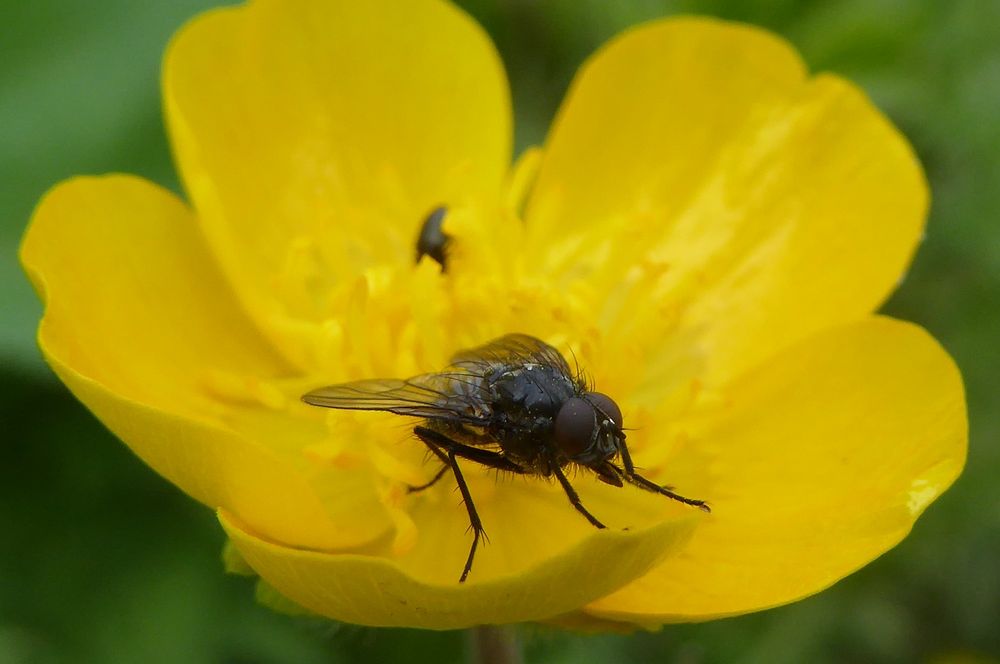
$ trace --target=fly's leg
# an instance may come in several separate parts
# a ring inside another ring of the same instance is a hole
[[[416,427],[415,432],[427,446],[430,451],[444,464],[441,468],[430,481],[418,486],[407,486],[407,493],[415,493],[431,487],[439,481],[451,467],[450,461],[445,453],[438,447],[430,442],[426,438],[427,434],[437,433],[422,427]],[[420,428],[420,432],[416,431]],[[422,431],[424,435],[420,435]]]
[[[711,509],[705,501],[687,498],[655,483],[634,472],[630,475],[624,473],[624,479],[628,482],[644,490],[666,496],[681,503],[697,507],[705,512],[711,512]]]
[[[577,493],[568,480],[558,465],[552,465],[553,471],[574,508],[578,511],[593,525],[599,529],[603,529],[607,527],[593,516],[583,505]]]
[[[618,471],[618,473],[624,477],[633,477],[637,476],[636,470],[627,447],[623,438],[618,442],[618,449],[622,458],[624,468],[624,472],[612,464],[607,464]],[[669,485],[661,485],[661,488],[672,491],[673,487]]]
[[[444,463],[448,465],[447,457],[444,451],[453,451],[456,457],[466,459],[494,469],[520,474],[525,473],[524,469],[497,452],[460,443],[435,430],[420,426],[414,427],[414,432]]]
[[[485,531],[474,504],[468,487],[457,463],[454,451],[449,451],[448,456],[452,469],[470,519],[470,525],[473,532],[473,541],[461,575],[459,579],[459,583],[465,582],[471,570],[475,554],[481,537],[485,538]]]
[[[471,570],[476,551],[481,538],[488,540],[482,523],[476,509],[467,484],[457,462],[458,456],[497,469],[520,473],[525,472],[521,468],[498,453],[461,444],[434,430],[419,426],[414,428],[415,435],[452,470],[470,519],[470,526],[473,532],[473,540],[459,583],[465,582]]]
[[[629,451],[624,439],[619,439],[618,448],[621,456],[624,469],[624,473],[619,468],[619,471],[626,479],[637,476],[636,470]],[[672,487],[668,485],[661,487],[669,491],[674,487]],[[613,464],[608,464],[613,466]]]
[[[627,446],[623,437],[618,439],[617,447],[619,451],[624,469],[624,475],[630,476],[635,474],[635,468]]]
[[[416,493],[431,487],[439,481],[451,467],[446,463],[435,475],[431,480],[423,484],[415,486],[407,486],[407,493]]]
[[[624,440],[620,440],[618,447],[624,468],[622,471],[612,464],[607,464],[620,472],[623,479],[633,485],[650,492],[666,496],[681,503],[697,507],[706,512],[711,512],[709,505],[704,501],[685,497],[673,492],[670,486],[661,486],[645,478],[637,473]]]

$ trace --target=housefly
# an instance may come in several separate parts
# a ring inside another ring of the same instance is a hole
[[[412,431],[444,465],[428,483],[408,488],[412,492],[423,491],[437,482],[451,469],[468,512],[474,537],[459,582],[467,580],[484,529],[458,461],[469,462],[516,474],[556,478],[574,508],[598,529],[606,526],[587,510],[564,472],[571,465],[593,472],[599,480],[619,488],[627,484],[709,511],[705,501],[686,498],[637,474],[626,444],[621,410],[608,395],[591,390],[581,374],[574,374],[558,350],[536,338],[522,334],[509,334],[478,347],[455,354],[446,370],[405,379],[371,379],[323,387],[305,394],[302,400],[311,405],[337,409],[383,411],[423,419]]]

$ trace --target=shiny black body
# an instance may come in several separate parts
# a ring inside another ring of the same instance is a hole
[[[610,397],[591,390],[579,371],[573,372],[557,349],[529,335],[512,334],[456,355],[445,371],[405,379],[376,379],[323,387],[302,397],[309,404],[336,409],[379,410],[424,419],[413,432],[444,465],[428,483],[409,489],[418,492],[436,483],[450,468],[469,512],[474,538],[460,582],[467,578],[483,528],[457,460],[462,459],[511,473],[556,478],[574,507],[598,529],[605,526],[584,507],[563,469],[570,464],[592,471],[601,481],[621,488],[626,483],[708,511],[705,502],[686,498],[637,474],[626,446],[620,410]]]
[[[586,388],[557,368],[538,364],[499,365],[476,382],[476,397],[482,400],[474,424],[464,417],[431,419],[425,426],[469,445],[489,448],[497,445],[505,457],[522,468],[525,472],[547,476],[551,475],[553,464],[564,466],[571,460],[560,454],[553,437],[555,419],[563,403],[571,397],[584,393]]]
[[[553,440],[554,420],[563,404],[571,397],[585,393],[585,385],[576,382],[559,369],[550,366],[529,364],[508,367],[494,379],[488,380],[488,392],[493,408],[491,421],[487,428],[488,435],[499,443],[506,457],[525,468],[546,476],[552,473],[551,463],[556,462],[561,466],[570,462],[569,458],[562,458]]]

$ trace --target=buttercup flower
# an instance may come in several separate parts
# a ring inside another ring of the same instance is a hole
[[[919,326],[872,314],[900,279],[921,236],[929,195],[912,149],[858,88],[833,75],[810,76],[789,44],[753,27],[700,18],[665,19],[632,29],[604,46],[581,68],[542,148],[527,150],[511,168],[511,105],[501,62],[484,32],[457,8],[437,0],[341,2],[263,0],[202,15],[179,32],[165,55],[163,89],[168,128],[189,204],[136,176],[78,177],[54,187],[40,202],[23,243],[22,261],[47,305],[38,338],[47,360],[74,394],[156,471],[217,512],[238,558],[283,596],[313,612],[352,623],[440,628],[525,621],[587,626],[703,620],[775,606],[820,591],[895,545],[962,469],[967,447],[961,377],[946,352]],[[468,519],[450,476],[420,494],[405,491],[432,478],[440,466],[412,434],[414,420],[384,413],[323,410],[301,403],[300,395],[322,385],[367,378],[402,378],[443,368],[452,354],[513,331],[537,336],[576,360],[622,408],[632,455],[645,476],[712,504],[711,515],[631,487],[608,486],[586,472],[570,477],[585,502],[610,528],[598,531],[576,512],[557,483],[461,465],[491,541],[479,551],[467,584],[456,583],[470,543]],[[447,270],[414,256],[421,223],[438,206],[446,207]]]

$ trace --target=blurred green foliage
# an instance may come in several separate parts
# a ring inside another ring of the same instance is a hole
[[[219,558],[223,537],[212,516],[146,468],[79,406],[42,363],[32,337],[41,310],[16,261],[16,246],[35,201],[52,183],[77,173],[133,172],[177,190],[161,119],[158,82],[159,59],[168,37],[180,24],[210,3],[199,0],[141,3],[124,0],[2,0],[0,8],[0,402],[4,443],[0,477],[0,662],[243,662],[458,661],[463,657],[464,635],[340,626],[277,615],[254,604],[251,581],[223,574]],[[517,112],[519,148],[540,141],[576,66],[605,39],[635,22],[672,13],[709,13],[765,26],[791,39],[814,70],[832,70],[859,82],[912,140],[929,174],[935,198],[927,240],[887,312],[925,325],[952,352],[963,369],[969,395],[972,437],[968,468],[956,486],[928,511],[904,544],[828,591],[793,606],[708,624],[669,627],[657,634],[582,636],[527,628],[528,662],[670,661],[691,662],[896,662],[1000,657],[1000,393],[1000,3],[993,0],[616,0],[466,0],[461,2],[492,34],[508,66]]]

